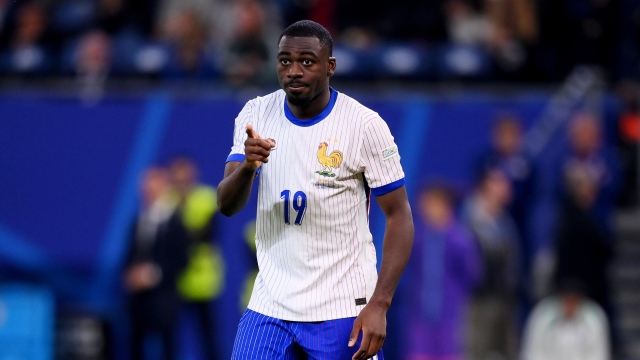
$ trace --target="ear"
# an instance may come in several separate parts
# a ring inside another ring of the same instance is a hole
[[[335,72],[337,64],[336,63],[336,58],[334,57],[330,57],[328,58],[327,75],[329,77],[331,77]]]

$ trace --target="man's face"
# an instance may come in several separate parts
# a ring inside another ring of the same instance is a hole
[[[280,40],[279,47],[277,71],[280,85],[285,92],[289,103],[295,106],[305,107],[328,87],[329,77],[334,74],[336,63],[335,58],[330,57],[328,47],[322,45],[316,37],[285,37]]]

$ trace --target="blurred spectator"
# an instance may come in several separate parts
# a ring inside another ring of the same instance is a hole
[[[175,22],[175,18],[183,16],[184,13],[191,13],[195,15],[199,24],[207,30],[205,36],[208,41],[216,41],[219,35],[219,28],[222,21],[230,0],[159,0],[158,7],[154,22],[155,32],[161,35],[172,31],[167,28],[171,28]]]
[[[485,0],[484,5],[487,16],[492,25],[492,31],[489,43],[489,48],[500,70],[508,73],[512,73],[521,69],[525,64],[530,54],[532,46],[536,44],[538,39],[538,32],[536,12],[536,2],[533,0]]]
[[[623,109],[618,121],[618,137],[619,141],[618,145],[623,165],[623,180],[621,194],[619,203],[624,206],[633,206],[637,205],[640,199],[639,189],[640,183],[640,179],[638,176],[638,170],[640,166],[640,161],[638,156],[640,140],[640,91],[637,84],[631,81],[623,81],[618,86],[617,91],[621,101]]]
[[[176,287],[176,282],[187,261],[187,235],[174,206],[168,196],[169,184],[166,171],[159,168],[150,168],[144,175],[142,182],[142,206],[141,211],[135,222],[131,237],[131,247],[127,261],[124,276],[125,287],[128,293],[128,304],[129,314],[132,324],[132,335],[131,340],[132,360],[143,360],[145,339],[148,335],[159,333],[162,342],[164,359],[173,359],[175,355],[175,344],[174,333],[179,307],[179,299]]]
[[[560,169],[561,173],[557,183],[562,187],[561,193],[563,201],[572,198],[572,190],[566,186],[571,184],[570,178],[576,173],[586,174],[594,185],[595,199],[591,211],[599,226],[609,239],[612,233],[612,216],[618,188],[619,176],[619,164],[616,156],[604,148],[601,123],[592,113],[577,113],[570,122],[568,131],[570,151],[561,161]]]
[[[159,0],[158,5],[158,10],[155,17],[155,32],[158,38],[169,45],[170,53],[170,63],[167,76],[174,78],[191,78],[210,75],[214,76],[215,70],[219,65],[215,53],[215,49],[220,49],[222,45],[222,34],[221,29],[227,15],[230,0]]]
[[[102,95],[109,71],[111,67],[111,41],[108,35],[101,31],[97,30],[88,33],[81,39],[77,48],[76,59],[76,72],[81,88],[81,94],[82,98],[89,101],[93,101],[99,99]]]
[[[224,270],[220,252],[215,244],[214,229],[214,218],[217,208],[216,193],[214,188],[198,182],[198,168],[193,159],[182,156],[174,159],[170,165],[170,176],[173,188],[173,194],[177,201],[180,216],[189,236],[189,260],[185,270],[178,280],[178,288],[189,309],[197,314],[198,322],[203,350],[206,359],[210,360],[219,359],[215,345],[217,341],[214,330],[215,319],[211,306],[213,300],[222,292],[222,281],[224,277]]]
[[[199,74],[201,64],[204,60],[204,55],[207,48],[207,36],[208,30],[205,24],[201,21],[201,17],[194,8],[180,12],[169,18],[163,27],[160,36],[161,39],[169,44],[172,52],[172,73],[184,76],[194,76]]]
[[[499,70],[509,74],[521,69],[527,60],[528,54],[526,46],[535,43],[537,35],[534,6],[530,0],[486,0],[480,3],[469,0],[447,0],[444,7],[447,20],[447,25],[450,41],[455,44],[478,46],[485,48],[492,56]]]
[[[485,46],[489,42],[493,30],[492,25],[487,16],[474,7],[474,3],[469,0],[448,0],[444,6],[444,11],[446,15],[449,40],[455,44],[472,45],[476,45]]]
[[[14,6],[15,13],[14,18],[9,21],[2,36],[2,45],[7,51],[4,56],[9,57],[5,61],[8,68],[17,73],[35,73],[42,72],[49,69],[52,64],[52,44],[55,42],[49,29],[49,18],[44,5],[36,1],[29,1]]]
[[[156,23],[156,27],[161,39],[170,42],[177,53],[177,67],[187,74],[200,73],[196,66],[209,62],[208,67],[221,66],[230,83],[236,85],[259,82],[274,71],[266,71],[265,66],[271,55],[266,44],[276,42],[280,27],[280,16],[276,6],[267,0],[190,0],[186,1],[164,0],[160,6]]]
[[[606,316],[598,304],[590,300],[575,286],[565,283],[557,296],[552,296],[541,301],[535,308],[527,322],[523,339],[522,360],[610,360],[610,349],[608,337],[608,325]]]
[[[561,283],[569,279],[579,280],[585,287],[584,294],[597,302],[610,314],[611,310],[607,272],[612,254],[611,241],[601,225],[594,211],[599,189],[598,180],[587,167],[574,167],[566,175],[566,184],[569,194],[563,205],[556,236],[556,245],[557,267],[555,277],[557,283]]]
[[[419,220],[415,239],[413,255],[410,262],[408,274],[412,282],[410,299],[413,316],[408,321],[409,344],[407,351],[409,360],[462,360],[464,356],[464,335],[467,328],[467,318],[468,302],[472,292],[482,276],[481,260],[477,244],[467,229],[462,226],[455,217],[454,200],[450,191],[442,186],[432,186],[423,190],[419,196]]]
[[[536,3],[532,0],[485,0],[484,4],[487,15],[498,29],[497,32],[506,32],[508,37],[518,39],[523,42],[530,43],[536,43],[538,36],[538,25],[536,19]]]
[[[534,246],[530,240],[529,224],[535,197],[536,170],[534,162],[524,151],[522,122],[515,114],[504,114],[499,116],[493,125],[491,143],[491,148],[480,156],[477,166],[479,175],[498,168],[510,180],[513,191],[513,197],[509,207],[509,211],[518,229],[520,242],[517,246],[520,250],[520,258],[518,259],[521,288],[525,291],[519,295],[521,304],[527,309],[530,295],[527,291],[530,283],[530,265],[534,250]]]
[[[500,170],[491,170],[484,174],[475,191],[466,202],[463,211],[463,218],[472,231],[480,246],[483,260],[484,275],[481,284],[474,294],[470,309],[469,342],[469,355],[473,360],[514,359],[517,346],[516,327],[517,320],[516,303],[516,295],[518,275],[518,250],[519,239],[516,225],[508,211],[512,195],[512,187],[508,177]]]
[[[256,0],[234,0],[229,14],[231,22],[227,24],[228,29],[233,30],[227,36],[223,45],[223,64],[226,77],[232,85],[243,85],[263,82],[274,75],[275,71],[267,66],[271,58],[275,59],[275,54],[270,53],[268,44],[275,44],[278,38],[274,31],[274,25],[279,26],[279,20],[273,7],[269,7],[266,1]]]

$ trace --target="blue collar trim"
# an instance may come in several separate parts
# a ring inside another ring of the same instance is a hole
[[[308,127],[316,124],[323,120],[330,114],[333,109],[337,99],[338,93],[337,91],[330,87],[331,96],[329,102],[323,111],[319,114],[309,119],[299,119],[293,114],[289,108],[285,96],[284,105],[284,111],[285,115],[289,121],[295,125],[303,127]]]

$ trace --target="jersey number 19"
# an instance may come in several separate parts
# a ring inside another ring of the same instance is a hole
[[[297,212],[297,214],[294,221],[295,225],[300,225],[302,223],[307,205],[307,197],[305,193],[301,191],[295,192],[292,199],[291,198],[291,190],[283,190],[280,195],[283,200],[284,198],[284,222],[290,226],[290,200],[293,200],[292,205],[293,209]]]

